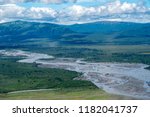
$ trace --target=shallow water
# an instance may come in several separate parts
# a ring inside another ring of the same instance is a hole
[[[40,60],[43,59],[48,59],[53,58],[55,57],[44,54],[27,52],[19,50],[8,51],[2,50],[1,52],[0,50],[0,54],[7,56],[24,56],[24,59],[18,61],[18,62],[31,63],[35,62],[41,65],[40,66],[40,67],[57,68],[59,68],[74,71],[80,72],[84,73],[82,77],[77,79],[84,80],[88,80],[94,83],[97,87],[102,88],[106,91],[110,93],[118,94],[135,97],[145,99],[150,99],[150,87],[146,82],[146,81],[150,81],[150,71],[143,68],[147,67],[147,65],[143,64],[139,64],[119,63],[93,63],[82,61],[82,59],[74,59],[68,58],[70,59],[60,58],[56,58],[53,60]]]
[[[29,63],[33,63],[40,59],[51,59],[55,57],[46,54],[34,53],[29,52],[20,50],[0,50],[0,54],[2,55],[9,56],[17,56],[24,57],[24,59],[18,61],[18,62]]]
[[[54,60],[56,61],[46,61],[38,60],[37,63],[40,63],[42,67],[59,68],[65,69],[73,71],[82,72],[83,74],[82,80],[88,80],[94,83],[97,87],[102,88],[106,91],[110,93],[125,95],[139,98],[146,99],[150,99],[150,88],[146,83],[146,81],[150,81],[150,71],[143,68],[147,67],[147,65],[142,64],[114,63],[88,63],[80,64],[76,62],[68,62],[68,63],[61,61],[61,62]]]

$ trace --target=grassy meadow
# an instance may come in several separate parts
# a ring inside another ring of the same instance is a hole
[[[114,100],[133,99],[135,98],[123,96],[111,94],[106,93],[106,92],[101,89],[91,89],[84,87],[86,88],[78,88],[74,89],[73,87],[73,89],[69,88],[70,89],[64,89],[42,91],[37,91],[23,92],[17,93],[13,92],[15,93],[0,94],[0,99],[8,100],[12,99],[13,100],[32,100],[30,99],[35,100]]]

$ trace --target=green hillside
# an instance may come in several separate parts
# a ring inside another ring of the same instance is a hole
[[[83,24],[66,25],[62,25],[46,23],[25,22],[21,21],[14,21],[16,22],[11,22],[0,24],[0,46],[1,48],[8,47],[15,47],[44,46],[49,47],[49,46],[80,45],[145,45],[145,44],[149,45],[150,43],[150,25],[149,23],[145,24],[138,23],[120,22],[99,22]]]

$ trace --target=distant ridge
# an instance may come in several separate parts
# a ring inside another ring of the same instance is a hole
[[[25,21],[16,21],[12,22],[9,22],[0,24],[0,46],[15,45],[27,45],[27,43],[33,44],[36,45],[35,43],[46,43],[46,44],[50,43],[56,43],[59,45],[133,45],[150,44],[150,23],[142,23],[124,22],[104,21],[89,23],[83,24],[63,25],[49,23],[29,22]],[[45,42],[44,38],[48,40]],[[36,40],[39,39],[41,40]]]

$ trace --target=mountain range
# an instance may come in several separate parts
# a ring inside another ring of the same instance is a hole
[[[15,21],[13,22],[9,22],[0,24],[0,47],[8,46],[12,47],[17,46],[37,46],[41,45],[44,46],[48,46],[75,45],[142,45],[144,44],[149,45],[150,43],[150,23],[142,23],[120,22],[96,22],[83,24],[63,25],[47,23],[30,22],[20,21]]]

